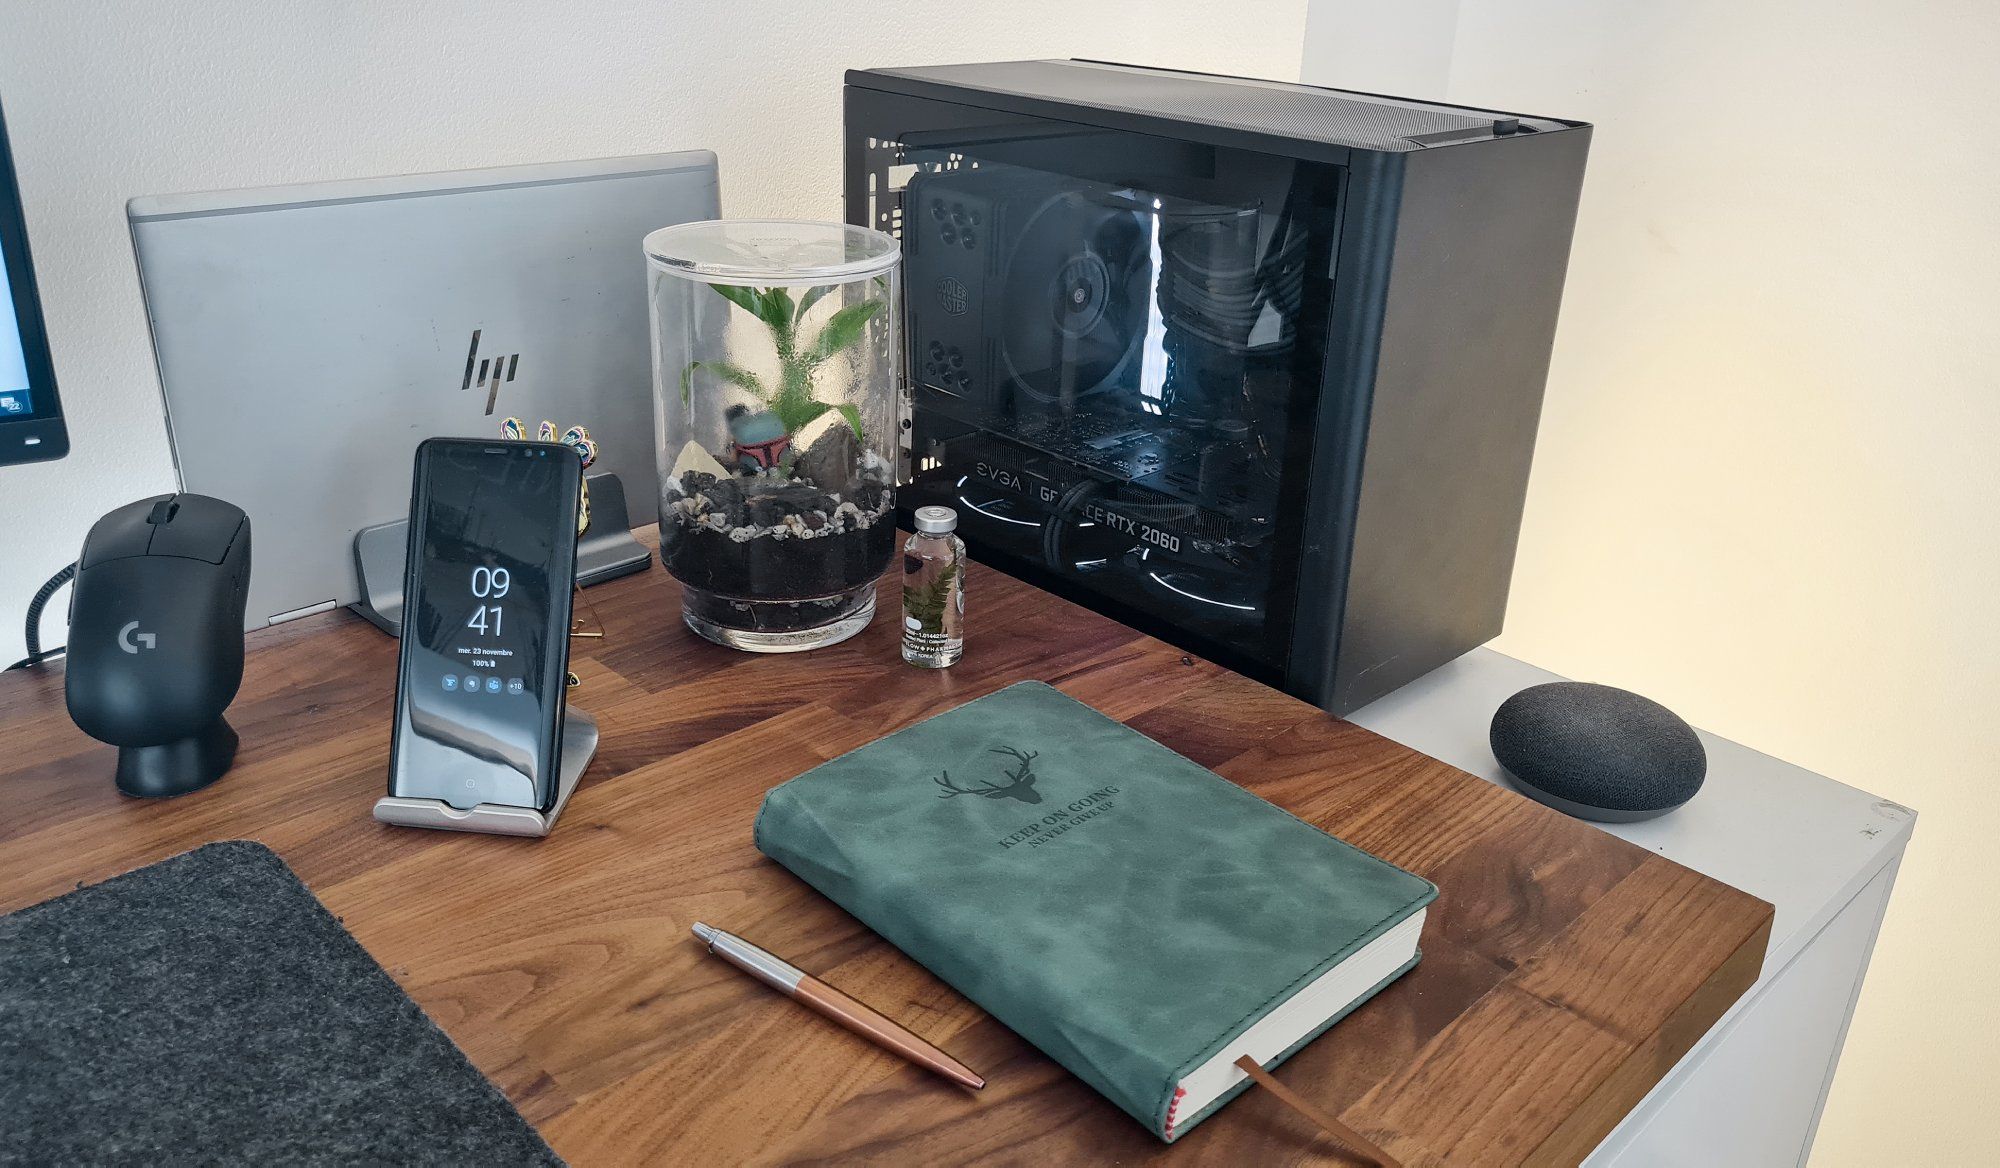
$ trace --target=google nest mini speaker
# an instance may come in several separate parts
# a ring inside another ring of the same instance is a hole
[[[1653,818],[1680,807],[1697,793],[1706,777],[1706,753],[1695,731],[1673,712],[1645,697],[1610,686],[1573,682],[1558,682],[1529,687],[1506,700],[1494,715],[1489,736],[1493,753],[1521,793],[1574,817],[1604,822],[1630,822]]]

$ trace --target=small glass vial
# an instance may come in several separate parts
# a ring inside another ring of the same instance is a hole
[[[959,661],[963,653],[964,592],[963,579],[965,547],[954,534],[958,517],[952,509],[941,506],[923,506],[914,511],[915,533],[904,547],[903,617],[902,656],[907,663],[923,668],[946,668]]]

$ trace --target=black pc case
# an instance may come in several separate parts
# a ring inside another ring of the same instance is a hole
[[[846,216],[900,237],[904,250],[911,421],[901,506],[950,505],[976,558],[1343,714],[1492,638],[1501,626],[1591,128],[1577,123],[1309,87],[1085,61],[1031,61],[848,72],[845,92]]]

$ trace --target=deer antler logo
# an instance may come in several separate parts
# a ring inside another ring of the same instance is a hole
[[[1010,748],[996,748],[988,752],[1012,756],[1018,763],[1018,768],[1004,773],[1008,781],[1004,786],[987,781],[977,788],[966,788],[953,785],[946,770],[932,780],[944,790],[937,797],[947,799],[962,795],[977,795],[988,799],[1011,798],[1030,804],[1041,803],[1041,796],[1034,788],[1036,777],[1030,768],[1038,752],[1023,752]]]

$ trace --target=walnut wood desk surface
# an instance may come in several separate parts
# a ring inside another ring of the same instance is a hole
[[[1286,1064],[1278,1076],[1411,1163],[1564,1163],[1584,1156],[1756,979],[1772,910],[1754,898],[991,570],[969,574],[970,652],[958,668],[930,673],[901,665],[891,611],[849,643],[810,654],[758,657],[705,644],[681,627],[676,584],[659,568],[583,592],[578,614],[602,620],[604,640],[575,640],[576,704],[598,717],[604,744],[553,836],[535,841],[389,828],[369,818],[385,782],[396,644],[344,610],[253,634],[243,690],[229,713],[244,742],[235,770],[213,788],[163,804],[122,799],[111,784],[113,752],[77,732],[62,709],[61,667],[0,675],[0,912],[217,840],[255,838],[279,852],[374,956],[574,1164],[870,1159],[895,1163],[1138,1161],[1240,1165],[1341,1158],[1336,1146],[1255,1090],[1169,1148],[751,846],[751,823],[765,789],[909,722],[1021,679],[1043,679],[1317,824],[1438,884],[1418,967]],[[687,931],[697,917],[750,937],[936,1040],[990,1078],[977,1096],[948,1086],[788,1002],[704,953]],[[885,610],[898,604],[893,577],[880,593]]]

